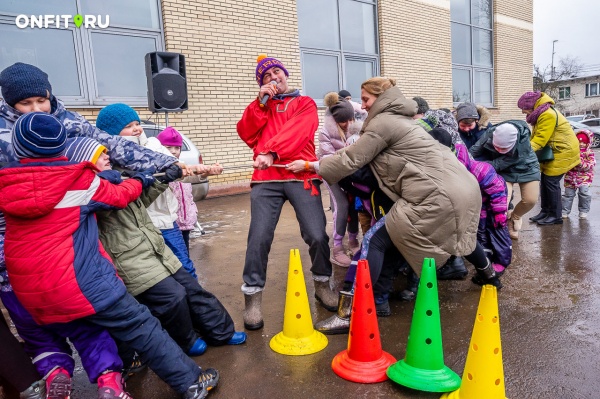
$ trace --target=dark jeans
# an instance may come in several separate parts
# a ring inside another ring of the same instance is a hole
[[[395,275],[405,259],[395,246],[390,237],[385,227],[385,217],[383,217],[366,233],[363,239],[360,259],[365,259],[368,261],[374,297],[378,300],[385,300],[391,291]]]
[[[223,345],[232,337],[235,331],[233,321],[226,309],[213,294],[203,289],[202,285],[181,267],[176,273],[168,277],[136,297],[141,303],[147,306],[155,317],[160,320],[162,325],[172,338],[187,352],[191,347],[198,337],[197,331],[209,345]]]
[[[164,381],[172,388],[179,393],[184,393],[189,387],[197,382],[201,371],[194,361],[189,358],[162,328],[159,321],[151,314],[148,308],[138,303],[130,294],[126,294],[106,309],[84,319],[107,329],[115,339],[126,345],[139,354],[142,360]]]
[[[542,173],[541,176],[540,186],[541,206],[541,210],[550,217],[561,218],[562,208],[562,199],[560,183],[564,175],[554,176],[549,176]]]
[[[248,236],[247,247],[243,277],[246,286],[253,286],[264,287],[266,280],[268,257],[274,237],[274,234],[284,202],[289,201],[295,211],[300,227],[301,236],[308,246],[312,264],[311,270],[314,275],[332,276],[332,266],[330,260],[329,238],[326,232],[326,219],[322,203],[319,184],[314,184],[319,193],[318,197],[311,195],[311,190],[305,190],[302,182],[288,182],[254,183],[251,190],[251,221]]]
[[[24,391],[35,382],[40,379],[35,367],[32,365],[31,360],[24,351],[21,345],[12,333],[9,328],[4,317],[0,313],[0,360],[0,377],[11,385],[20,392]]]

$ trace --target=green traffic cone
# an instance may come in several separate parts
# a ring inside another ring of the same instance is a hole
[[[399,384],[413,389],[430,392],[449,392],[458,389],[461,384],[461,378],[444,364],[438,294],[435,261],[431,258],[426,258],[423,265],[421,275],[406,352],[405,358],[390,366],[387,371],[388,378]]]

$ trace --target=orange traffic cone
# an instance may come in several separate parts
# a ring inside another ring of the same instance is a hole
[[[387,368],[397,360],[392,355],[382,350],[368,263],[365,259],[358,262],[354,299],[351,316],[350,329],[348,341],[348,349],[341,352],[335,356],[332,362],[332,369],[339,376],[350,381],[362,383],[374,383],[388,380],[386,373]]]

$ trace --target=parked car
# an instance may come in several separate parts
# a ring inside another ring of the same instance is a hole
[[[587,119],[595,118],[597,117],[593,114],[587,114],[583,115],[573,115],[566,117],[567,120],[575,122],[581,122]]]
[[[576,134],[579,131],[584,129],[592,131],[594,138],[592,144],[592,148],[596,148],[600,147],[600,126],[589,126],[583,123],[587,121],[578,122],[570,121],[569,121],[571,126]]]
[[[190,139],[180,132],[182,134],[183,140],[180,161],[188,165],[197,165],[203,163],[202,156],[200,152]],[[209,184],[208,179],[198,176],[193,176],[187,177],[182,181],[192,183],[193,201],[201,201],[206,197],[209,189]],[[141,126],[142,126],[147,137],[155,137],[166,127],[157,125],[149,121],[142,121]]]

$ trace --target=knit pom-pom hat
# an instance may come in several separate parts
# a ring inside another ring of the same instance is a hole
[[[98,115],[96,122],[96,127],[112,135],[119,135],[122,130],[130,123],[134,121],[140,122],[139,116],[135,110],[126,104],[120,103],[116,103],[103,108]]]
[[[64,152],[67,138],[67,134],[66,129],[62,123],[53,116],[42,112],[32,112],[22,116],[16,121],[12,131],[12,142],[15,153],[18,159],[29,158],[53,158],[61,156]]]
[[[283,70],[286,76],[289,77],[289,73],[282,63],[282,62],[274,58],[269,57],[265,54],[260,54],[257,58],[257,64],[255,73],[257,82],[259,86],[263,86],[263,78],[266,72],[273,67],[277,67]]]
[[[330,92],[325,95],[324,99],[324,103],[333,117],[336,123],[341,123],[349,121],[354,119],[354,108],[350,102],[344,98],[341,98],[338,93],[334,92]]]

